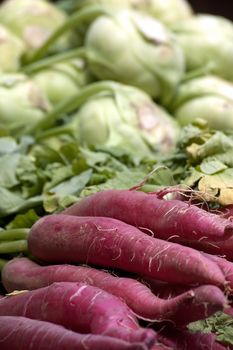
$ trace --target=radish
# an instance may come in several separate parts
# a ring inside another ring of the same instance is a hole
[[[78,217],[58,214],[41,218],[34,224],[29,234],[28,241],[29,250],[37,258],[47,262],[72,263],[89,263],[109,267],[117,268],[177,284],[190,284],[194,283],[205,284],[224,285],[225,279],[222,272],[216,264],[205,257],[201,253],[189,248],[176,244],[156,239],[146,235],[136,228],[114,219],[97,217]]]
[[[182,331],[174,329],[168,329],[158,335],[158,340],[166,346],[170,347],[174,350],[226,350],[230,348],[221,344],[216,341],[216,335],[211,333],[205,333],[197,332],[193,333],[188,331]]]
[[[169,200],[159,199],[158,195],[131,190],[106,190],[82,199],[71,207],[64,210],[63,214],[69,215],[86,216],[101,216],[110,217],[121,220],[127,223],[148,231],[152,231],[158,238],[164,239],[168,239],[174,236],[175,242],[181,242],[184,240],[194,241],[199,240],[204,240],[210,237],[213,241],[232,236],[233,230],[233,224],[226,219],[217,216],[195,206],[180,200]]]
[[[233,219],[233,205],[231,204],[232,205],[228,205],[224,207],[219,208],[217,212],[217,214],[218,214],[222,217],[226,219],[231,220]]]
[[[141,282],[146,284],[157,297],[164,299],[171,299],[186,292],[192,288],[197,289],[195,288],[199,288],[197,286],[179,285],[170,284],[166,282],[156,280],[152,278],[149,278],[145,276],[143,276],[140,280]]]
[[[34,319],[56,323],[75,331],[82,333],[89,333],[106,335],[132,342],[144,342],[147,346],[151,346],[155,340],[155,334],[153,330],[140,328],[136,319],[130,309],[118,298],[98,288],[81,283],[62,282],[60,283],[55,283],[50,286],[22,293],[12,296],[0,299],[0,316],[23,316]]]
[[[230,238],[222,240],[216,241],[211,240],[205,241],[195,241],[197,242],[191,241],[193,242],[187,241],[183,241],[182,244],[186,244],[185,245],[198,250],[203,251],[212,255],[218,255],[223,256],[228,260],[233,261],[233,237],[230,237]]]
[[[229,287],[230,287],[231,291],[233,291],[233,263],[227,260],[222,257],[217,256],[209,254],[203,253],[205,256],[217,264],[222,271],[225,277]]]
[[[191,322],[205,318],[218,311],[222,310],[227,301],[222,293],[216,286],[203,286],[192,289],[188,288],[185,292],[176,298],[165,300],[156,297],[151,290],[141,283],[131,278],[115,277],[108,273],[90,267],[65,265],[40,266],[34,262],[26,258],[15,258],[7,263],[2,272],[2,283],[9,293],[14,290],[37,289],[51,284],[54,282],[60,282],[65,281],[86,283],[102,289],[122,299],[131,309],[140,318],[152,321],[161,321],[168,320],[178,325],[185,325]]]
[[[53,324],[48,322],[35,320],[23,317],[5,316],[0,316],[0,346],[1,350],[61,350],[102,350],[106,349],[111,350],[147,350],[148,348],[144,343],[129,343],[122,340],[101,335],[87,334],[79,334],[66,329],[61,326]]]
[[[232,317],[233,319],[233,307],[231,307],[227,308],[224,312],[226,314]]]

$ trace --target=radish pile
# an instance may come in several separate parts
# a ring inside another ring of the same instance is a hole
[[[33,339],[30,349],[50,349],[56,344],[56,349],[129,349],[133,350],[148,349],[172,349],[183,350],[192,345],[192,349],[210,349],[219,350],[228,349],[227,345],[218,343],[214,334],[191,333],[187,327],[190,322],[204,319],[220,311],[231,314],[230,300],[233,283],[233,263],[223,258],[211,255],[184,245],[186,240],[191,247],[204,235],[203,240],[207,243],[211,240],[217,242],[231,239],[233,225],[227,220],[179,200],[171,200],[159,199],[156,193],[143,193],[133,190],[106,190],[83,199],[61,213],[49,215],[38,220],[31,229],[28,236],[28,248],[36,262],[24,257],[18,257],[8,262],[4,267],[2,273],[2,282],[9,294],[0,299],[0,325],[0,345],[3,350],[25,349],[28,337],[33,333]],[[14,331],[6,326],[8,320],[14,327]],[[162,220],[169,215],[170,220]]]

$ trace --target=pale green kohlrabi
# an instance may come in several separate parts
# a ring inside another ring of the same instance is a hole
[[[15,136],[29,125],[37,122],[43,118],[50,109],[50,105],[48,101],[35,83],[24,75],[20,74],[2,74],[0,77],[0,126],[12,133]]]
[[[178,122],[183,126],[200,118],[206,120],[211,128],[219,130],[229,131],[233,131],[233,83],[222,79],[222,78],[214,76],[205,76],[186,81],[180,87],[171,109]]]
[[[175,23],[187,18],[190,18],[193,14],[192,9],[187,0],[129,0],[131,6],[138,10],[143,11],[156,18],[168,26],[172,25]]]
[[[177,23],[173,28],[182,47],[186,56],[187,68],[189,70],[201,70],[204,74],[211,73],[223,77],[224,79],[233,80],[233,22],[225,18],[212,15],[198,15],[188,19]]]
[[[54,66],[43,69],[37,72],[33,75],[33,79],[40,87],[51,103],[54,105],[63,101],[78,93],[79,89],[87,84],[91,81],[91,77],[86,68],[83,60],[79,59],[75,60],[74,60],[54,65]]]
[[[132,11],[125,10],[117,12],[115,16],[107,15],[98,17],[90,26],[86,36],[85,45],[87,50],[87,54],[89,67],[93,74],[99,79],[103,80],[107,79],[116,81],[141,88],[151,96],[165,105],[171,99],[183,75],[185,66],[183,52],[179,44],[173,34],[161,23],[149,16]]]
[[[54,5],[44,0],[6,0],[0,7],[0,22],[6,26],[26,43],[28,49],[32,50],[36,49],[42,45],[46,39],[50,36],[52,32],[65,22],[67,18],[66,14]],[[68,47],[68,40],[69,36],[63,36],[57,43],[57,49],[62,49]]]
[[[0,26],[0,72],[6,72],[6,73],[10,72],[14,72],[18,70],[20,66],[20,61],[22,56],[25,52],[25,46],[23,42],[16,36],[8,30],[5,26],[1,25]]]
[[[137,154],[148,154],[155,151],[164,152],[169,152],[175,146],[179,133],[179,128],[176,122],[164,109],[153,102],[149,96],[139,89],[132,87],[119,84],[114,94],[106,93],[100,93],[87,100],[73,117],[71,124],[81,145],[86,146],[101,146],[121,148]]]

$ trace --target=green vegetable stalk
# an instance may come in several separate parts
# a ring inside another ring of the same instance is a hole
[[[167,104],[173,96],[176,89],[184,73],[185,66],[183,53],[181,48],[174,35],[161,23],[149,16],[133,11],[124,10],[114,13],[108,11],[104,8],[98,7],[87,7],[71,16],[69,20],[55,32],[41,48],[36,52],[31,61],[32,62],[43,56],[55,41],[68,30],[74,27],[78,28],[83,22],[88,21],[90,24],[86,32],[84,43],[84,48],[87,64],[92,74],[99,79],[104,80],[113,80],[138,87],[145,91],[151,96],[160,100],[163,104]]]
[[[26,252],[28,251],[27,242],[28,232],[29,234],[29,229],[19,228],[20,229],[1,230],[0,233],[0,254],[6,254],[19,253]],[[6,262],[5,260],[4,260],[0,260],[0,271]]]
[[[97,17],[103,14],[107,13],[107,10],[102,7],[98,5],[96,6],[91,6],[80,10],[75,12],[49,36],[43,43],[31,56],[27,61],[27,65],[33,63],[44,57],[49,50],[65,33],[75,28],[76,30],[84,26],[86,32],[86,27]],[[85,32],[83,35],[85,36]]]
[[[3,268],[8,261],[9,260],[1,259],[0,260],[0,270],[1,272]]]
[[[6,0],[0,7],[0,22],[9,28],[16,35],[24,41],[30,51],[34,50],[39,47],[44,43],[54,30],[64,23],[67,18],[66,14],[54,5],[44,0],[38,0],[34,1],[30,0]],[[69,46],[69,36],[63,36],[57,44],[57,49],[61,50]]]
[[[23,42],[16,36],[12,33],[5,27],[2,25],[0,25],[0,53],[1,51],[0,58],[0,72],[6,73],[13,72],[17,71],[19,69],[21,57],[25,52],[25,46]]]
[[[29,229],[25,229],[19,228],[18,229],[0,230],[0,245],[2,241],[9,241],[22,240],[26,240],[29,232]]]
[[[16,240],[18,241],[1,242],[0,245],[0,254],[9,254],[14,253],[27,252],[28,250],[27,244],[27,240]]]
[[[207,75],[209,76],[200,77],[186,81],[179,88],[171,109],[178,122],[183,126],[190,123],[199,118],[206,120],[211,128],[226,131],[233,131],[233,84],[230,82],[215,76]]]
[[[36,83],[29,79],[24,74],[4,74],[0,76],[0,124],[15,135],[34,123],[42,119],[50,109],[50,104],[39,88]]]
[[[182,21],[176,23],[173,28],[184,51],[187,63],[187,70],[200,70],[204,73],[212,73],[229,80],[233,80],[233,72],[232,68],[233,56],[233,23],[228,19],[212,15],[197,15],[189,19]]]

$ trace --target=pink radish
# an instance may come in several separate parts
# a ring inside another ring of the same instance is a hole
[[[155,340],[155,334],[153,330],[140,328],[136,319],[130,309],[118,298],[98,288],[81,283],[62,282],[60,283],[55,283],[47,287],[42,288],[12,296],[0,299],[0,316],[23,316],[34,319],[56,323],[75,331],[82,333],[89,333],[106,335],[132,342],[143,342],[149,346],[153,344]]]
[[[204,333],[198,332],[194,333],[187,331],[181,331],[174,329],[168,329],[168,330],[158,335],[158,340],[166,346],[170,347],[174,350],[224,350],[231,349],[221,344],[216,341],[216,335],[211,333]]]
[[[231,290],[233,291],[233,263],[225,259],[225,258],[209,254],[203,253],[205,256],[217,264],[222,271]]]
[[[217,240],[232,236],[233,232],[233,224],[227,220],[219,217],[214,214],[209,213],[204,210],[180,200],[169,200],[159,199],[158,195],[145,193],[139,191],[121,190],[106,190],[82,199],[71,207],[63,211],[63,214],[81,216],[103,216],[118,219],[132,225],[153,232],[159,238],[168,239],[174,236],[177,242],[181,242],[185,240],[193,241],[207,239]]]
[[[7,263],[2,272],[2,282],[9,293],[14,290],[37,289],[51,284],[54,282],[80,282],[89,284],[102,289],[124,300],[134,313],[140,318],[152,321],[170,321],[178,325],[185,325],[194,321],[206,318],[217,311],[222,310],[227,301],[222,293],[216,286],[203,286],[192,289],[189,286],[184,293],[175,298],[169,300],[165,300],[158,298],[143,284],[131,278],[115,277],[106,272],[89,267],[80,266],[64,265],[40,266],[34,262],[26,258],[15,258]]]
[[[29,249],[34,256],[47,262],[72,263],[89,263],[109,267],[119,268],[128,271],[133,272],[173,283],[191,284],[193,283],[206,284],[223,285],[225,281],[223,274],[217,264],[206,258],[199,252],[189,248],[176,244],[156,239],[144,234],[136,228],[114,219],[97,217],[78,217],[58,214],[44,217],[37,221],[33,226],[29,234],[28,241]]]
[[[101,335],[87,334],[79,334],[66,329],[61,326],[53,324],[48,322],[35,320],[23,317],[5,316],[0,316],[0,346],[1,350],[61,350],[108,350],[147,350],[148,348],[144,343],[129,343],[122,340]]]

